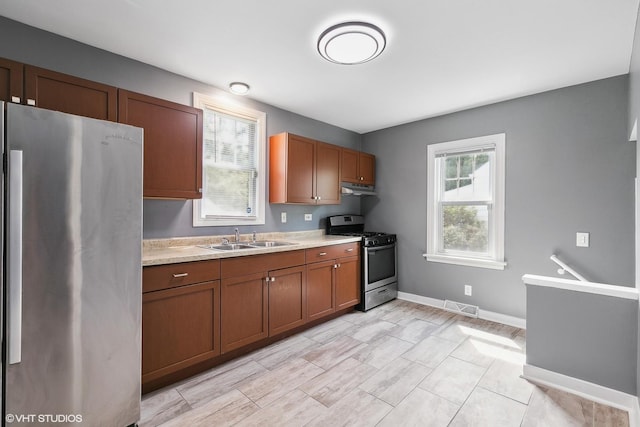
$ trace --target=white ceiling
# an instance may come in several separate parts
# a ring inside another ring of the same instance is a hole
[[[226,89],[231,81],[243,81],[251,85],[251,98],[322,121],[361,133],[543,91],[628,73],[639,0],[270,0],[192,0],[170,1],[144,0],[0,0],[0,15]],[[316,51],[317,36],[328,26],[348,20],[366,20],[381,27],[386,33],[388,44],[382,55],[371,62],[354,66],[337,65],[323,60]]]

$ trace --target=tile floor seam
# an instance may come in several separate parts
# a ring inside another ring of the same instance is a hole
[[[505,395],[501,393],[487,388],[477,384],[476,388],[480,388],[495,395],[503,397],[517,403],[528,407],[529,405],[522,402],[509,396]],[[531,397],[530,395],[529,400],[530,402]]]

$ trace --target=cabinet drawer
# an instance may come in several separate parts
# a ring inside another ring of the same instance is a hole
[[[220,278],[220,260],[207,260],[201,261],[144,267],[143,270],[143,292],[147,292],[178,287],[186,285],[208,281],[216,280]]]
[[[359,251],[358,242],[354,242],[352,243],[342,244],[309,249],[306,250],[306,262],[309,263],[317,262],[349,256],[358,255]]]
[[[303,250],[293,250],[259,255],[243,256],[221,259],[221,278],[238,277],[249,274],[260,273],[265,273],[269,271],[301,265],[305,264],[305,254]]]

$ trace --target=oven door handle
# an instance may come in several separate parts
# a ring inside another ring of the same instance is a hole
[[[391,248],[394,248],[396,245],[396,243],[392,243],[392,244],[382,246],[370,247],[365,247],[365,251],[366,250],[368,254],[375,254],[376,251],[383,250]]]

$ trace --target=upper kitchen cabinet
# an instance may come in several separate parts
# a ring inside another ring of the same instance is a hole
[[[24,98],[23,103],[41,108],[59,111],[97,119],[117,121],[117,88],[99,83],[60,73],[36,67],[24,65]]]
[[[186,199],[200,199],[202,195],[202,153],[203,131],[203,110],[120,89],[118,93],[118,118],[119,122],[144,128],[144,197],[151,198]]]
[[[342,181],[361,184],[374,185],[375,183],[375,156],[370,154],[349,149],[343,147],[342,152]]]
[[[19,103],[22,103],[23,89],[23,72],[24,66],[20,63],[6,59],[0,57],[0,101]]]
[[[289,133],[282,133],[270,137],[270,203],[284,203],[318,205],[323,204],[340,204],[340,179],[341,157],[340,147]]]

